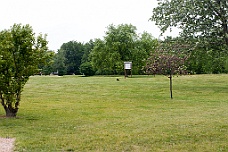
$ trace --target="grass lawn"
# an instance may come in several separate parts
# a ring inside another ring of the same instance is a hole
[[[92,77],[68,76],[61,77],[53,76],[35,76],[30,78],[23,91],[21,103],[17,118],[11,119],[0,117],[0,137],[9,137],[16,138],[16,151],[34,152],[77,151],[94,151],[98,152],[103,151],[163,151],[186,151],[211,152],[228,151],[228,75],[195,75],[174,77],[173,82],[173,100],[170,99],[169,88],[169,79],[164,76],[135,76],[125,79],[121,76],[111,77],[104,77],[100,76]],[[2,107],[0,109],[0,116],[6,115]],[[117,77],[121,81],[116,81]]]

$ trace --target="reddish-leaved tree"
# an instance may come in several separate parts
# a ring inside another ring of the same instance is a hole
[[[146,64],[144,67],[145,73],[149,75],[150,74],[154,74],[152,75],[159,74],[167,75],[170,80],[170,91],[171,99],[173,98],[172,89],[172,79],[173,75],[178,74],[182,75],[183,74],[187,74],[187,68],[185,65],[185,63],[188,58],[187,47],[184,45],[179,45],[176,43],[168,43],[166,42],[165,44],[161,44],[161,46],[154,52],[153,52],[147,60]]]

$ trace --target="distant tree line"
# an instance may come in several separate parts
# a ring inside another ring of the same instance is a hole
[[[152,34],[145,32],[138,35],[136,27],[130,24],[110,25],[108,26],[104,37],[100,39],[91,40],[87,43],[83,43],[75,41],[71,41],[63,44],[53,58],[52,64],[44,67],[40,67],[44,73],[48,74],[52,72],[58,72],[59,75],[72,74],[82,74],[86,75],[103,74],[123,74],[123,61],[131,61],[133,64],[133,74],[147,74],[152,72],[151,67],[155,65],[151,61],[158,63],[157,60],[161,61],[158,57],[166,58],[173,57],[166,53],[169,52],[173,53],[179,57],[186,55],[186,59],[184,65],[189,73],[195,74],[218,73],[228,73],[228,3],[224,0],[217,0],[213,1],[209,0],[200,1],[196,0],[187,0],[183,1],[175,0],[158,0],[158,6],[153,9],[153,14],[150,19],[152,21],[161,29],[162,33],[175,27],[181,29],[180,36],[176,38],[168,37],[163,40],[155,39]],[[168,50],[164,51],[160,46],[167,46]]]
[[[199,37],[187,37],[181,34],[178,38],[167,37],[163,40],[155,39],[150,33],[144,32],[141,34],[137,34],[137,28],[130,24],[121,24],[119,25],[109,25],[103,39],[99,39],[91,40],[87,43],[83,43],[75,41],[70,41],[66,43],[63,43],[52,59],[52,64],[40,67],[42,70],[43,74],[48,74],[52,73],[60,75],[68,75],[77,74],[75,75],[83,74],[87,76],[95,75],[118,75],[124,73],[123,64],[126,61],[131,61],[133,64],[133,74],[152,74],[153,71],[149,65],[153,61],[152,57],[158,58],[159,54],[164,58],[164,51],[161,51],[160,47],[165,45],[168,46],[173,45],[168,47],[170,52],[173,52],[180,57],[184,55],[187,56],[184,64],[179,66],[184,66],[188,73],[195,74],[220,73],[228,73],[228,61],[227,46],[225,42],[224,45],[216,45],[220,42],[210,40],[213,38],[208,39]]]
[[[117,26],[113,25],[108,26],[107,30],[103,39],[99,39],[91,40],[87,43],[83,43],[75,41],[71,41],[63,44],[58,51],[54,56],[52,60],[53,60],[51,65],[41,67],[43,74],[58,73],[58,75],[84,74],[84,75],[88,76],[96,74],[99,75],[106,75],[123,74],[124,71],[123,66],[124,61],[130,61],[134,63],[133,70],[134,74],[143,74],[144,72],[142,68],[150,54],[150,53],[154,51],[158,44],[158,40],[154,38],[150,33],[144,32],[141,34],[136,34],[136,27],[130,24],[122,24]]]

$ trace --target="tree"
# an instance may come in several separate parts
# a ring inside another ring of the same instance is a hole
[[[106,32],[106,36],[104,37],[106,44],[107,48],[111,51],[116,52],[120,55],[120,60],[123,61],[128,61],[132,60],[132,53],[135,47],[135,43],[138,37],[138,36],[136,32],[136,27],[130,24],[121,24],[117,26],[111,25],[108,27],[108,31]]]
[[[223,45],[228,46],[228,12],[227,14],[228,6],[228,0],[205,0],[201,1],[197,0],[159,0],[158,7],[154,8],[153,13],[151,20],[155,22],[160,28],[164,33],[168,28],[177,27],[182,30],[182,35],[187,38],[193,38],[191,37],[197,38],[202,40],[200,41],[206,40],[206,41],[216,45]]]
[[[136,27],[130,24],[121,24],[117,26],[111,25],[109,25],[106,32],[104,33],[106,34],[104,38],[103,45],[103,47],[101,47],[102,42],[101,44],[100,42],[94,44],[98,44],[99,48],[95,46],[93,50],[94,54],[98,53],[99,54],[103,56],[102,58],[98,58],[102,60],[100,65],[105,66],[106,71],[102,71],[104,70],[104,68],[99,67],[99,70],[107,74],[121,74],[123,71],[123,62],[126,61],[133,61],[133,53],[135,48],[136,40],[137,40]],[[94,58],[91,60],[94,61]]]
[[[21,94],[24,86],[29,79],[29,77],[35,73],[38,68],[38,65],[48,60],[50,54],[47,53],[48,49],[47,46],[48,42],[46,40],[46,36],[41,34],[35,37],[35,33],[33,33],[32,27],[28,25],[23,26],[20,24],[14,24],[10,29],[1,31],[0,34],[0,95],[1,103],[5,110],[7,117],[16,117],[18,110],[21,98]]]
[[[55,54],[53,61],[54,59],[54,63],[52,65],[52,69],[53,71],[51,72],[58,72],[56,73],[60,76],[64,76],[63,75],[67,74],[67,68],[65,64],[65,59],[64,55],[63,50],[58,50],[58,52],[59,53]]]
[[[85,62],[81,64],[80,68],[80,72],[86,76],[93,76],[95,73],[92,66],[90,62]]]
[[[83,54],[80,67],[80,73],[85,75],[86,76],[91,76],[95,74],[95,72],[92,66],[91,62],[91,58],[90,54],[94,46],[94,42],[95,41],[91,40],[90,41],[84,44],[83,47]]]
[[[188,51],[187,46],[183,45],[182,45],[178,42],[173,42],[169,40],[166,42],[160,43],[160,45],[155,52],[151,54],[151,55],[148,59],[145,67],[144,68],[146,73],[149,74],[161,74],[168,75],[168,77],[170,80],[170,94],[171,100],[173,97],[172,88],[172,78],[174,74],[186,74],[187,72],[187,68],[185,65],[185,61],[186,61],[188,57],[187,53]]]
[[[133,60],[134,64],[133,68],[133,72],[137,74],[143,74],[142,68],[145,64],[147,59],[150,55],[151,54],[155,51],[158,45],[158,40],[156,39],[150,34],[146,32],[143,32],[139,37],[139,38],[136,43],[136,47],[133,52]]]
[[[81,61],[82,64],[86,62],[91,62],[91,59],[90,54],[94,46],[94,42],[95,41],[91,40],[90,41],[84,44],[83,47],[83,55]]]
[[[122,62],[120,58],[120,54],[116,51],[114,51],[107,46],[105,41],[104,41],[100,39],[96,39],[94,43],[94,47],[90,55],[92,60],[91,61],[92,65],[96,72],[96,74],[117,74],[121,72],[122,70]]]
[[[160,28],[163,33],[168,29],[172,30],[172,27],[176,27],[182,30],[180,34],[186,41],[191,41],[195,42],[195,50],[193,50],[192,55],[189,59],[193,60],[189,63],[195,63],[191,66],[191,70],[197,73],[219,73],[226,72],[226,61],[228,58],[228,1],[226,0],[205,0],[201,1],[197,0],[159,0],[158,7],[154,8],[152,17],[150,19],[156,23]],[[202,62],[201,58],[202,59],[207,62]],[[192,69],[193,66],[196,69]]]
[[[150,52],[154,50],[155,46],[157,45],[157,41],[148,33],[144,32],[141,36],[136,33],[136,27],[130,24],[122,24],[117,26],[111,25],[106,29],[108,29],[105,36],[104,35],[104,40],[98,39],[94,42],[94,47],[91,53],[92,60],[92,64],[96,71],[100,74],[119,74],[123,73],[123,63],[126,61],[131,61],[133,64],[133,70],[134,74],[141,74],[141,70],[143,65],[144,65],[145,61],[149,56]]]
[[[62,50],[65,60],[64,61],[65,65],[67,69],[67,74],[80,74],[80,67],[83,54],[83,44],[79,42],[75,41],[70,41],[66,43],[63,43],[60,49],[61,50]]]
[[[196,47],[192,50],[190,55],[188,59],[189,63],[188,66],[188,70],[192,72],[191,73],[201,74],[214,73],[214,74],[221,73],[226,73],[226,61],[228,58],[225,52],[220,49],[218,49],[219,46],[214,47],[212,46],[205,47],[209,44],[201,44],[203,43],[196,45]]]
[[[45,61],[45,65],[44,63],[39,64],[39,66],[38,66],[41,71],[40,72],[45,75],[50,75],[53,71],[53,67],[55,52],[53,51],[48,51],[47,53],[49,54],[50,58],[48,58],[46,62]]]

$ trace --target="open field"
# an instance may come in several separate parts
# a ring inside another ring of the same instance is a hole
[[[228,75],[194,75],[192,76],[184,76],[174,77],[173,82],[173,100],[170,99],[169,90],[169,78],[162,76],[135,76],[125,79],[121,76],[117,77],[92,77],[68,76],[61,77],[45,76],[39,76],[31,77],[29,81],[25,86],[17,119],[7,119],[1,116],[0,119],[0,137],[9,137],[16,138],[16,150],[20,152],[23,151],[33,152],[78,151],[173,151],[196,151],[201,152],[205,151],[209,152],[228,151]],[[2,107],[0,109],[0,116],[5,114]],[[118,77],[121,81],[116,81]]]

